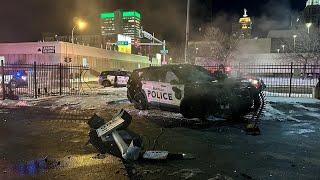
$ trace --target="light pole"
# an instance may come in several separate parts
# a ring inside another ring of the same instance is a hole
[[[310,28],[312,25],[312,23],[306,23],[307,28],[308,32],[309,35],[310,32]]]
[[[294,54],[296,51],[296,41],[297,35],[293,35],[294,45]]]
[[[281,45],[281,46],[283,50],[284,53],[285,51],[285,45]]]
[[[185,56],[185,63],[188,63],[188,53],[187,55],[188,51],[188,47],[189,35],[189,18],[190,4],[190,0],[187,0],[187,13],[186,28],[186,35],[185,50],[184,54]]]
[[[79,19],[74,26],[72,30],[72,31],[71,35],[72,33],[71,41],[72,39],[72,44],[74,44],[74,30],[77,28],[80,30],[84,29],[87,25],[88,24],[84,21]]]

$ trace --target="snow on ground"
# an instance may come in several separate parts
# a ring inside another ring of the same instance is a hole
[[[45,108],[49,108],[53,110],[57,109],[66,110],[86,110],[97,109],[105,107],[109,103],[119,103],[128,102],[127,97],[127,88],[118,88],[109,87],[105,88],[96,88],[89,91],[87,95],[77,95],[49,97],[45,97],[36,99],[30,98],[22,98],[18,101],[12,100],[0,100],[0,107],[19,107],[40,106]]]
[[[97,109],[106,107],[108,103],[119,103],[128,102],[127,97],[127,89],[126,87],[122,88],[118,88],[108,87],[107,88],[103,88],[95,89],[88,94],[90,95],[70,96],[65,96],[54,101],[52,105],[49,107],[52,109],[73,110],[78,109],[76,110]]]
[[[285,85],[289,86],[290,82],[290,78],[280,77],[258,77],[263,80],[266,85],[269,86],[273,87],[276,85],[280,86],[281,85]],[[315,87],[318,82],[318,79],[316,78],[292,78],[291,80],[291,84],[294,86],[306,86]]]
[[[279,93],[264,91],[265,95],[268,97],[289,97],[289,93]],[[291,93],[291,97],[296,98],[311,98],[312,96],[312,94],[305,94]]]
[[[277,103],[282,103],[295,104],[299,103],[308,104],[319,104],[319,108],[320,106],[320,100],[316,99],[308,98],[300,98],[290,97],[292,98],[286,97],[279,97],[267,96],[267,100],[268,102]]]

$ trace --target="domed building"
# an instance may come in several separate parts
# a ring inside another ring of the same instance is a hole
[[[303,15],[305,23],[312,23],[312,26],[318,28],[320,27],[320,0],[308,0],[306,4],[306,7],[303,12]]]
[[[320,5],[320,0],[308,0],[306,4],[306,6],[316,5]]]

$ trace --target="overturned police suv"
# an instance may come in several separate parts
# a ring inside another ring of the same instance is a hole
[[[131,75],[127,85],[128,89],[127,95],[129,100],[134,104],[135,108],[142,110],[150,108],[158,108],[171,111],[180,112],[186,118],[195,118],[206,119],[211,116],[229,119],[242,117],[249,113],[258,113],[259,109],[264,102],[262,91],[264,87],[263,82],[258,80],[235,79],[226,77],[224,78],[211,73],[202,67],[187,64],[183,65],[166,65],[159,67],[151,67],[135,70]]]

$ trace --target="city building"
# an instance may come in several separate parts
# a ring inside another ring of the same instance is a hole
[[[241,39],[250,39],[252,34],[252,25],[253,23],[251,17],[248,16],[247,11],[248,10],[244,9],[244,14],[239,20],[237,23],[233,23],[232,26],[232,35],[240,38]]]
[[[105,45],[103,43],[103,41],[101,35],[74,35],[74,43],[93,47],[105,47]],[[43,35],[42,40],[45,42],[59,41],[66,42],[72,42],[72,36],[70,35],[66,35],[60,36],[54,33],[43,33]]]
[[[117,35],[120,34],[131,37],[132,42],[130,43],[134,44],[140,42],[139,33],[139,29],[141,29],[141,19],[142,17],[140,13],[136,11],[131,11],[117,10],[113,12],[104,12],[100,14],[101,28],[101,35],[107,39],[107,41],[116,41],[117,39]]]
[[[15,64],[31,64],[35,62],[39,64],[56,64],[61,63],[65,64],[78,65],[89,67],[91,76],[97,78],[97,77],[101,71],[110,70],[116,70],[121,69],[131,71],[138,68],[160,65],[160,61],[153,59],[150,61],[149,57],[129,54],[98,48],[65,42],[37,42],[15,43],[0,43],[0,60],[2,60],[6,63]]]
[[[306,7],[303,12],[303,16],[305,23],[312,23],[312,27],[315,28],[320,28],[320,0],[308,0],[306,4]]]

